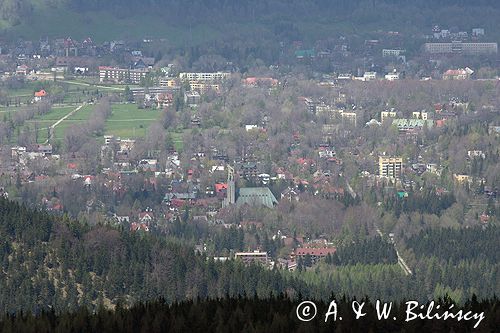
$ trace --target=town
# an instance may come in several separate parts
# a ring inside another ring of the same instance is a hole
[[[92,36],[79,41],[70,37],[0,44],[1,85],[0,89],[1,195],[61,215],[66,215],[93,224],[108,224],[137,233],[153,233],[188,239],[199,252],[221,261],[236,258],[286,270],[306,269],[322,258],[333,261],[338,248],[379,234],[398,249],[398,241],[427,227],[487,226],[498,220],[499,150],[500,121],[499,116],[498,47],[481,27],[466,31],[435,26],[411,38],[396,31],[376,31],[372,39],[360,40],[358,36],[338,36],[312,43],[301,41],[279,44],[279,62],[267,64],[257,59],[246,69],[222,53],[161,54],[162,39],[94,41]],[[412,273],[398,252],[398,261],[407,275]]]
[[[498,321],[500,254],[499,202],[500,166],[500,2],[496,0],[264,0],[242,1],[208,0],[0,0],[0,332],[356,332],[473,331],[495,331]],[[432,309],[453,314],[476,314],[485,320],[441,320],[428,311]],[[409,303],[428,313],[407,312]]]

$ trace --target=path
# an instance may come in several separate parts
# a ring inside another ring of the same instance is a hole
[[[126,90],[124,88],[105,86],[99,85],[81,82],[69,81],[63,80],[59,80],[59,82],[63,82],[65,83],[83,86],[94,87],[104,89],[114,90],[118,91],[122,91]]]
[[[355,199],[356,199],[357,195],[355,191],[354,191],[350,185],[348,180],[346,178],[346,185],[347,189],[352,197]]]
[[[107,119],[106,122],[127,122],[144,121],[155,121],[159,119],[157,118],[142,118],[144,119],[138,118],[140,119]]]
[[[55,123],[49,127],[49,135],[45,143],[47,144],[51,139],[52,139],[55,127],[56,127],[62,122],[80,110],[86,103],[83,103],[83,104],[79,106],[75,109],[70,112],[64,116]]]
[[[395,248],[398,259],[398,263],[405,273],[405,275],[412,275],[412,271],[411,270],[408,266],[405,261],[400,255],[396,247],[395,241],[394,243],[394,248]],[[377,227],[376,232],[382,237],[383,237],[383,233]]]

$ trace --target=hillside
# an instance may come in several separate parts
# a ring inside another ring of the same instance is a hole
[[[424,300],[431,296],[436,298],[449,294],[455,301],[462,302],[475,293],[481,300],[498,293],[495,277],[499,273],[494,251],[484,255],[479,249],[493,249],[500,229],[494,227],[482,232],[475,229],[460,232],[446,231],[430,231],[408,241],[408,251],[415,251],[413,267],[417,267],[415,276],[405,276],[395,261],[395,255],[391,247],[375,239],[355,247],[351,245],[339,249],[339,254],[314,269],[292,273],[276,269],[269,270],[257,265],[246,266],[239,260],[215,261],[194,253],[192,246],[173,238],[161,238],[150,234],[132,233],[107,226],[90,226],[66,218],[28,209],[15,203],[0,199],[0,257],[4,267],[0,274],[0,312],[38,311],[52,309],[58,312],[79,307],[94,309],[104,306],[110,308],[119,303],[128,305],[163,298],[168,302],[198,298],[249,295],[265,297],[271,294],[286,293],[293,296],[300,293],[322,299],[331,294],[398,300],[410,298]],[[438,245],[443,237],[449,239],[449,244],[462,244],[460,251],[470,254],[466,260],[448,260]],[[175,229],[187,230],[190,225],[177,221]]]
[[[121,38],[125,39],[163,38],[172,45],[179,46],[197,45],[221,39],[242,38],[255,38],[267,40],[316,40],[342,34],[369,34],[379,30],[402,32],[408,34],[426,34],[434,24],[467,29],[479,26],[484,27],[492,39],[499,40],[500,29],[496,23],[500,11],[498,2],[489,0],[477,1],[464,1],[454,0],[432,1],[371,0],[347,1],[343,0],[333,1],[315,0],[301,1],[265,0],[253,1],[251,5],[243,3],[212,0],[198,1],[187,5],[181,0],[136,1],[26,0],[2,0],[0,4],[0,28],[7,38],[20,38],[32,40],[47,36],[52,37],[70,36],[80,38],[91,36],[98,41]],[[461,14],[468,12],[466,19]]]
[[[110,307],[118,302],[132,304],[138,301],[146,301],[160,297],[170,301],[201,297],[218,297],[242,294],[266,296],[271,292],[283,292],[286,284],[292,290],[297,283],[290,280],[286,283],[278,271],[269,271],[257,266],[246,267],[241,263],[232,261],[224,263],[208,261],[203,257],[195,254],[192,247],[181,244],[173,240],[167,241],[148,235],[133,234],[104,226],[90,227],[62,217],[54,217],[42,212],[33,211],[17,204],[0,199],[0,257],[3,262],[0,281],[0,312],[39,311],[45,309],[53,309],[57,312],[82,306],[95,309],[100,306]]]

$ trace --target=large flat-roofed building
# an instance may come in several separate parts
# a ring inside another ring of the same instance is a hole
[[[382,52],[382,56],[385,57],[398,57],[406,52],[404,51],[406,50],[398,49],[383,49]]]
[[[118,83],[122,82],[126,83],[139,84],[143,78],[145,78],[149,71],[148,69],[128,69],[112,67],[104,66],[99,66],[99,76],[100,82],[113,82]]]
[[[268,260],[269,260],[267,252],[253,251],[255,252],[236,252],[235,254],[235,258],[238,259],[242,260],[245,264],[256,263],[260,263],[266,265],[268,264]]]
[[[432,54],[450,54],[457,53],[455,54],[474,55],[481,55],[494,54],[498,53],[498,47],[497,43],[477,43],[469,42],[453,41],[455,42],[441,43],[425,43],[424,48],[425,52]]]
[[[393,178],[397,179],[401,177],[403,166],[403,159],[400,157],[391,157],[379,156],[379,176],[384,177]]]
[[[413,118],[409,119],[403,118],[397,118],[393,120],[392,125],[397,127],[400,134],[401,133],[408,133],[412,131],[418,130],[422,130],[426,125],[429,129],[430,128],[434,125],[434,121],[432,120],[417,119]]]
[[[141,97],[139,98],[144,98],[145,95],[148,94],[154,95],[170,93],[177,93],[180,89],[180,87],[174,87],[158,86],[155,86],[151,87],[133,87],[129,89],[132,93],[134,98]]]
[[[210,73],[192,72],[183,72],[179,74],[179,78],[182,80],[195,81],[221,81],[226,79],[229,78],[230,74],[229,72],[214,72]]]
[[[314,247],[312,248],[297,248],[291,255],[291,259],[294,261],[299,259],[297,258],[301,258],[303,260],[308,256],[310,257],[312,265],[313,264],[314,264],[319,260],[329,255],[333,255],[336,251],[336,247],[320,247],[318,248]]]
[[[354,112],[342,112],[341,114],[342,122],[345,124],[351,125],[355,127],[357,126],[357,114]]]

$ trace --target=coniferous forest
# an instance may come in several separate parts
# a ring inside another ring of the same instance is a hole
[[[0,0],[0,332],[500,332],[500,52],[500,0]],[[461,313],[451,320],[431,317],[436,301],[442,309]],[[324,321],[333,304],[338,305],[340,319]],[[408,320],[408,305],[414,304],[421,315]],[[386,318],[380,318],[380,303],[393,306]],[[465,313],[481,314],[481,324],[465,318]]]
[[[413,275],[405,275],[398,265],[393,246],[379,238],[364,241],[359,244],[340,247],[337,253],[310,269],[302,269],[292,272],[275,269],[269,270],[255,264],[245,266],[241,261],[217,262],[195,252],[192,246],[182,243],[176,238],[163,239],[155,235],[135,234],[108,226],[91,227],[63,216],[57,217],[1,199],[0,204],[0,246],[3,269],[0,281],[0,311],[10,313],[52,311],[56,313],[83,308],[94,311],[101,307],[112,308],[119,305],[128,307],[138,302],[161,298],[169,303],[188,299],[251,295],[262,298],[283,293],[290,297],[306,296],[326,300],[332,294],[393,300],[414,299],[422,301],[447,295],[462,305],[475,294],[481,300],[499,294],[497,249],[498,227],[492,227],[486,230],[429,230],[406,240],[406,250],[415,270]]]
[[[137,304],[130,308],[117,307],[114,312],[100,308],[95,314],[82,307],[75,312],[56,315],[53,311],[43,312],[35,316],[28,314],[4,317],[0,322],[0,331],[8,333],[13,332],[182,332],[307,332],[453,332],[495,332],[500,324],[499,302],[497,298],[479,302],[474,297],[460,308],[463,312],[484,313],[484,319],[474,329],[475,322],[428,320],[417,320],[406,322],[406,303],[393,304],[391,314],[395,315],[396,320],[378,320],[376,316],[376,305],[370,300],[364,300],[367,315],[358,321],[350,308],[353,301],[343,298],[336,300],[338,314],[342,314],[342,320],[331,317],[325,322],[324,318],[329,308],[329,302],[316,301],[318,317],[308,322],[300,322],[295,315],[296,302],[282,295],[272,296],[262,299],[251,297],[227,297],[222,299],[196,300],[168,304],[163,300]],[[453,304],[450,299],[441,299],[438,303],[448,307]]]

